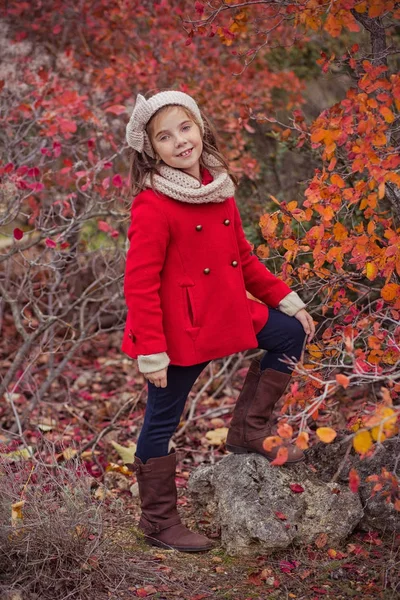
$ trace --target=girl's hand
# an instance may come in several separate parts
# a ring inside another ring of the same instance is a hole
[[[160,387],[165,388],[167,385],[167,368],[154,372],[150,373],[145,373],[143,374],[145,378],[157,387]]]
[[[313,338],[315,333],[315,326],[313,320],[311,316],[305,309],[301,309],[294,315],[296,319],[298,319],[302,325],[307,336],[307,340],[308,344]]]

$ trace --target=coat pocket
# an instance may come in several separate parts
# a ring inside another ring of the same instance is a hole
[[[196,306],[191,286],[185,287],[182,288],[183,292],[183,299],[185,315],[185,330],[190,336],[194,340],[196,339],[200,330]]]
[[[183,290],[185,311],[187,323],[187,327],[198,327],[197,318],[197,313],[192,293],[192,287],[184,287]]]

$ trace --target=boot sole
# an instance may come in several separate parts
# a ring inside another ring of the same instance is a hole
[[[145,541],[150,545],[165,549],[169,549],[169,550],[173,549],[182,552],[203,552],[211,550],[215,546],[211,545],[206,547],[181,547],[174,545],[169,545],[153,538],[145,536]]]
[[[235,445],[226,444],[226,449],[231,452],[235,454],[250,454],[254,453],[264,457],[265,458],[270,462],[275,459],[271,459],[266,456],[265,455],[255,451],[243,447],[233,446]],[[302,457],[297,460],[287,461],[283,464],[293,464],[305,461],[305,457]]]

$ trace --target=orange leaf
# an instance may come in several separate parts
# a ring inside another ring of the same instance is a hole
[[[286,462],[288,458],[288,448],[282,445],[279,449],[276,457],[270,464],[274,466],[280,466],[286,463]]]
[[[328,539],[328,537],[326,533],[322,533],[320,534],[319,534],[315,541],[315,545],[319,548],[320,548],[324,547],[327,543]]]
[[[325,443],[330,443],[336,438],[337,434],[337,433],[334,429],[327,427],[319,427],[321,428],[317,428],[316,433],[320,440],[324,442]]]
[[[345,181],[336,173],[331,175],[331,180],[332,184],[336,185],[340,188],[344,188],[346,184],[345,185]]]
[[[348,377],[343,374],[337,374],[336,376],[336,380],[339,385],[346,389],[349,385],[350,384],[350,380],[349,377]]]
[[[309,435],[306,431],[301,431],[298,436],[295,442],[295,445],[299,447],[300,449],[304,450],[308,449],[309,445],[308,444],[309,439]]]
[[[395,120],[395,117],[393,113],[388,107],[384,106],[380,109],[380,112],[384,118],[386,122],[391,123]]]
[[[400,286],[398,284],[392,283],[388,283],[382,288],[381,293],[382,298],[388,302],[395,300],[398,295],[400,290]]]
[[[270,436],[266,438],[265,438],[263,442],[263,447],[266,452],[270,452],[273,448],[282,444],[282,439],[278,436]]]
[[[292,438],[293,434],[293,430],[291,426],[289,424],[285,423],[279,423],[277,430],[278,434],[281,438]]]

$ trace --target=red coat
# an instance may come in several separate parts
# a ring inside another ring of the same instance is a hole
[[[131,357],[167,352],[173,365],[187,366],[222,357],[241,351],[257,347],[256,333],[264,326],[268,318],[268,305],[275,307],[291,290],[286,284],[267,270],[252,252],[243,232],[240,215],[233,196],[220,203],[192,204],[175,200],[146,189],[135,197],[131,212],[132,221],[128,232],[130,247],[127,254],[124,289],[128,310],[122,350]],[[247,298],[246,290],[265,303],[265,305]],[[211,176],[206,172],[202,183],[211,182]]]

